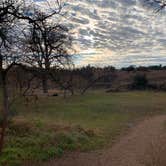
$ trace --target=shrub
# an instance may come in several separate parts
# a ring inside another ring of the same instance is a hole
[[[129,71],[127,72],[135,71],[136,70],[135,66],[131,66],[133,65],[130,66],[125,68],[120,69],[123,71]]]
[[[164,91],[166,91],[166,84],[164,83],[159,86],[159,90]]]
[[[148,89],[151,90],[158,90],[159,89],[157,84],[148,84]]]
[[[133,89],[142,90],[147,88],[148,86],[148,80],[145,74],[136,74],[133,79],[133,81],[131,87]]]

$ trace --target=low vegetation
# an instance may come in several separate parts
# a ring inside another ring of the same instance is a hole
[[[20,98],[15,102],[11,109],[12,115],[7,132],[5,148],[4,147],[3,153],[0,158],[1,165],[5,165],[11,166],[18,165],[27,160],[35,161],[36,160],[48,160],[56,157],[60,157],[65,153],[71,151],[85,151],[93,150],[104,147],[104,145],[111,146],[112,143],[116,141],[119,135],[125,132],[127,128],[132,127],[135,121],[146,116],[152,116],[150,115],[165,113],[165,101],[166,93],[144,92],[107,93],[99,91],[94,92],[88,93],[83,96],[75,96],[65,99],[61,97],[40,97],[36,105],[30,103],[27,106]]]
[[[146,90],[144,89],[148,88],[148,82],[147,78],[145,74],[137,74],[136,76],[135,74],[131,87],[133,89],[142,90]]]

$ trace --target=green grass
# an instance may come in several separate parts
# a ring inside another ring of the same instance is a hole
[[[62,156],[64,152],[76,150],[81,151],[93,150],[106,146],[104,145],[110,146],[118,137],[126,129],[137,120],[143,117],[158,114],[166,113],[166,106],[165,101],[166,97],[166,93],[144,92],[107,93],[101,91],[97,91],[86,94],[83,96],[75,96],[65,99],[61,97],[46,97],[48,98],[41,97],[36,105],[31,103],[28,107],[19,99],[14,105],[11,110],[13,117],[9,126],[6,144],[3,154],[0,158],[0,163],[8,163],[9,166],[18,165],[25,160],[48,160],[52,158]]]

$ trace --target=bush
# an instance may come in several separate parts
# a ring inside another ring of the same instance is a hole
[[[148,86],[147,86],[149,90],[158,90],[159,89],[157,84],[154,84],[150,83],[152,84],[148,84]]]
[[[133,81],[131,87],[132,89],[143,90],[147,88],[148,86],[148,80],[145,74],[136,74],[133,79]]]
[[[166,91],[166,84],[164,83],[159,86],[159,90],[164,91]]]
[[[131,66],[133,65],[130,66],[125,68],[120,69],[123,71],[129,71],[127,72],[135,71],[136,70],[135,66]]]

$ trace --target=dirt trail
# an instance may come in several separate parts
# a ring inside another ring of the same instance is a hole
[[[39,164],[37,165],[44,166],[143,166],[142,162],[147,149],[152,142],[160,141],[160,136],[161,138],[164,132],[163,129],[163,124],[166,119],[166,116],[162,115],[163,116],[159,116],[147,119],[142,122],[132,129],[131,130],[128,135],[127,135],[123,137],[110,149],[99,152],[75,154],[71,154],[60,159],[55,160],[48,163],[43,164]],[[28,166],[33,164],[29,164],[25,166]]]

